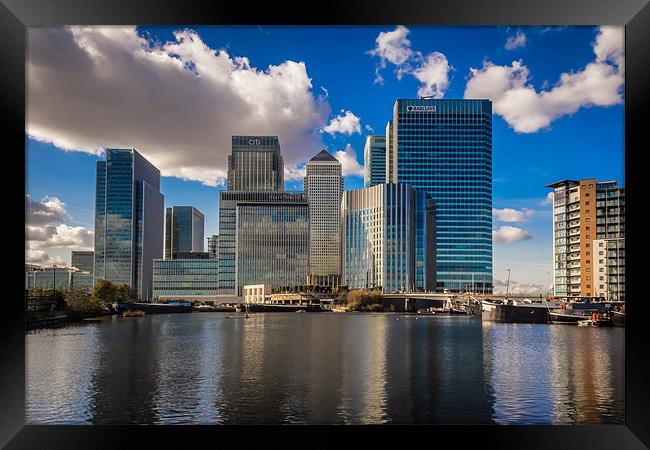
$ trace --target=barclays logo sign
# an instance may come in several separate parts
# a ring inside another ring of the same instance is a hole
[[[406,106],[407,112],[437,112],[436,105],[431,105],[429,106]]]

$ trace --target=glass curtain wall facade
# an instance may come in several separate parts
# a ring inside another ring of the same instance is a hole
[[[309,260],[310,276],[308,284],[323,286],[338,286],[340,281],[340,256],[339,252],[340,242],[340,208],[344,187],[341,163],[324,149],[307,163],[304,181],[305,194],[309,204],[309,219],[310,251]]]
[[[236,219],[237,223],[236,278],[237,295],[242,297],[244,285],[268,285],[272,287],[304,285],[309,271],[309,207],[303,196],[303,201],[299,203],[241,203],[237,205]]]
[[[152,281],[153,259],[163,257],[163,210],[164,198],[160,191],[160,172],[134,149],[106,149],[106,161],[97,161],[95,228],[95,262],[94,281],[104,279],[119,284],[125,283],[136,289],[139,298],[143,300],[150,299],[152,294]]]
[[[217,259],[218,257],[219,240],[219,236],[217,235],[212,235],[207,238],[208,244],[207,243],[208,250],[208,254],[210,258]]]
[[[155,259],[153,265],[153,296],[154,300],[171,299],[177,299],[207,301],[217,301],[218,281],[218,262],[214,259],[202,258],[200,259],[176,259],[172,260],[162,259]]]
[[[435,268],[427,265],[427,261],[433,261],[435,257],[435,213],[431,199],[424,192],[418,193],[411,187],[402,183],[387,183],[367,188],[344,192],[341,214],[341,226],[342,282],[351,289],[372,289],[381,288],[384,293],[433,290],[435,283]]]
[[[204,248],[204,215],[197,209],[191,206],[174,206],[166,208],[165,235],[165,259],[174,259],[177,252],[202,252]]]
[[[94,267],[94,251],[71,251],[71,265],[81,271],[93,273]]]
[[[306,203],[306,198],[303,193],[287,192],[252,192],[220,191],[219,196],[220,200],[219,207],[219,256],[218,260],[219,268],[219,295],[237,296],[236,283],[236,277],[237,267],[236,263],[237,243],[237,205],[244,203]]]
[[[492,106],[490,100],[462,100],[398,99],[394,105],[392,126],[387,126],[387,141],[392,140],[391,150],[387,152],[387,176],[393,182],[406,183],[416,189],[425,191],[435,203],[436,219],[436,289],[455,291],[465,290],[473,286],[479,292],[492,293]],[[394,172],[389,175],[390,153],[394,154]]]
[[[228,158],[228,190],[237,191],[284,191],[284,169],[278,136],[232,136],[232,151]]]
[[[364,148],[364,187],[371,187],[378,184],[382,184],[386,182],[386,137],[372,135],[366,137],[366,140]]]

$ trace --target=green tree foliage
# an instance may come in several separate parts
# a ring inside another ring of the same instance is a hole
[[[347,311],[383,311],[383,306],[381,302],[381,292],[377,290],[371,291],[354,290],[347,293]]]
[[[82,318],[98,316],[103,314],[106,310],[102,301],[82,290],[72,288],[65,292],[65,309],[72,318]]]

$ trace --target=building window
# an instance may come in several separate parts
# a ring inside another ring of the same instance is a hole
[[[586,239],[590,239],[590,235],[586,235]]]
[[[585,220],[586,222],[590,222],[590,218],[586,218]]]

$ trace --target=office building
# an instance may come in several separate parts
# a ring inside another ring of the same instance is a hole
[[[28,272],[27,277],[27,289],[48,289],[67,290],[72,288],[87,292],[91,292],[93,287],[93,274],[89,272],[81,271],[71,268],[63,267],[59,268],[55,267],[48,267]]]
[[[153,264],[153,300],[195,300],[203,302],[215,302],[220,299],[217,295],[218,287],[218,262],[214,259],[205,257],[198,259],[154,259]]]
[[[71,251],[71,265],[81,271],[91,273],[92,275],[94,268],[94,251]]]
[[[599,182],[593,178],[581,180],[563,180],[546,186],[553,189],[553,261],[554,295],[561,297],[602,297],[616,301],[625,299],[625,189],[613,181]]]
[[[309,206],[309,264],[310,270],[308,283],[313,285],[328,286],[338,286],[340,278],[340,256],[339,252],[340,244],[340,208],[344,187],[341,163],[324,149],[307,163],[304,181],[304,188]]]
[[[387,180],[393,183],[406,183],[415,189],[425,191],[435,203],[436,219],[436,290],[447,289],[454,292],[473,288],[480,292],[492,293],[492,106],[490,100],[441,100],[422,98],[418,99],[399,99],[395,102],[392,122],[387,125]]]
[[[371,187],[378,184],[382,184],[386,182],[386,136],[377,136],[371,135],[366,137],[366,140],[364,148],[364,187]]]
[[[350,289],[372,289],[381,288],[384,293],[396,292],[431,291],[435,289],[435,205],[425,192],[416,190],[404,183],[386,183],[367,188],[344,192],[341,210],[341,225],[342,283]]]
[[[173,206],[166,208],[165,233],[165,259],[174,259],[177,253],[198,252],[203,252],[204,248],[204,214],[194,207],[190,206]]]
[[[283,159],[280,152],[279,140],[277,136],[232,136],[232,151],[228,158],[227,189],[231,191],[284,191],[284,170]]]
[[[238,202],[236,208],[236,275],[235,282],[237,296],[242,297],[242,286],[263,284],[275,287],[304,285],[309,273],[309,208],[304,194],[298,194],[293,198],[286,201],[280,200],[261,202]]]
[[[127,283],[136,291],[139,299],[144,300],[151,299],[153,260],[163,256],[164,228],[164,197],[160,192],[160,171],[134,149],[106,149],[106,161],[97,161],[95,207],[95,250],[94,281],[105,279],[117,284]]]
[[[209,257],[215,259],[219,258],[218,257],[219,240],[219,236],[217,235],[212,235],[207,238],[208,243],[207,244]]]

